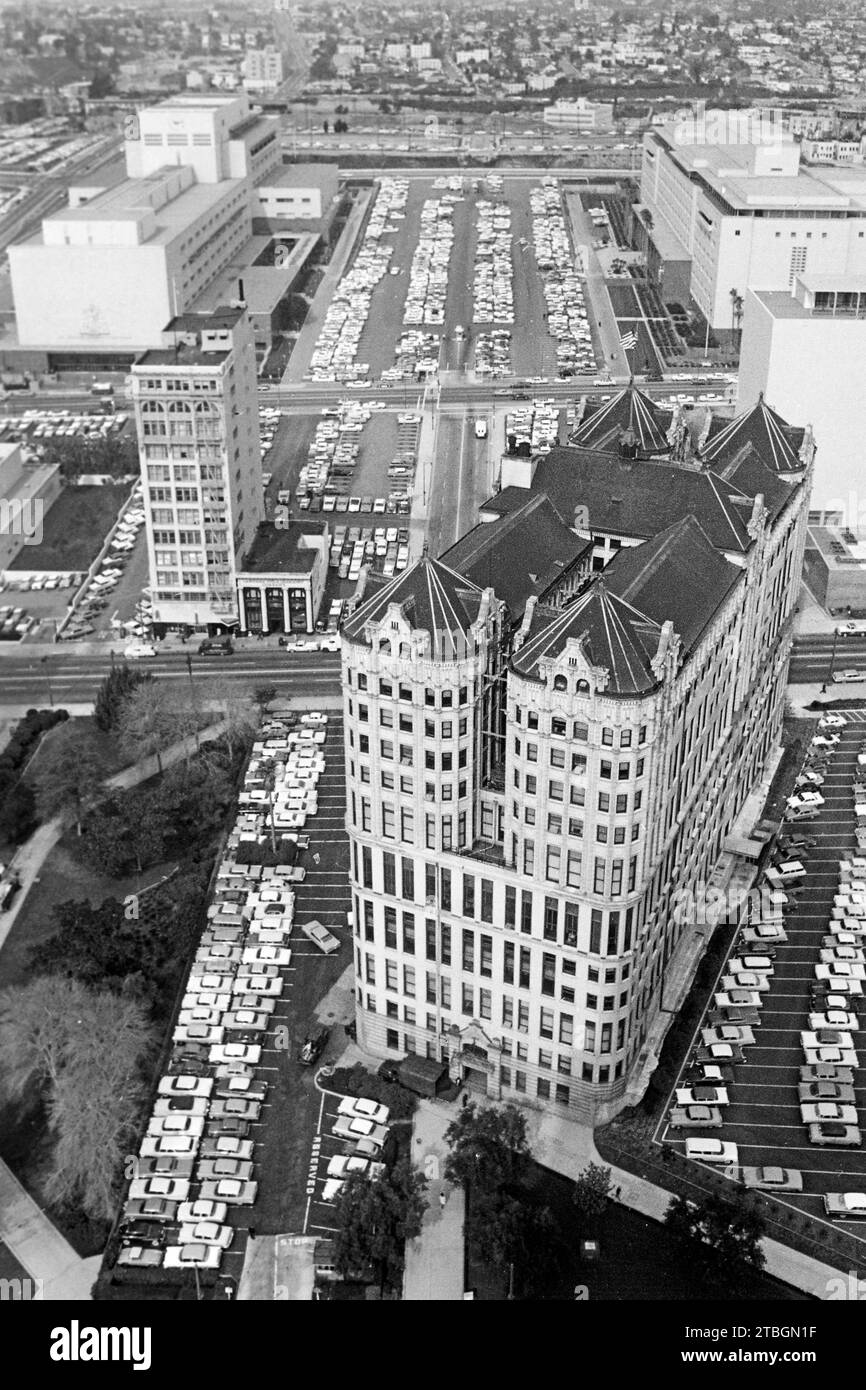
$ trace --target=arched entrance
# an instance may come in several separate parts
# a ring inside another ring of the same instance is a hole
[[[448,1035],[448,1049],[449,1073],[453,1081],[462,1082],[469,1092],[495,1099],[500,1099],[500,1067],[501,1045],[497,1040],[489,1038],[475,1019],[461,1029],[455,1024],[450,1029]]]

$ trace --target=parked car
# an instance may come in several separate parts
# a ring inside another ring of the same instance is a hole
[[[746,1187],[764,1191],[803,1191],[803,1179],[800,1170],[772,1166],[758,1167],[748,1167],[744,1166],[741,1171],[741,1179]]]
[[[825,1212],[831,1216],[843,1219],[859,1219],[866,1218],[866,1193],[854,1192],[844,1192],[840,1193],[824,1193],[824,1204]]]
[[[832,1122],[810,1124],[808,1130],[808,1136],[811,1143],[822,1146],[860,1147],[862,1143],[861,1131],[856,1125]]]
[[[670,1112],[669,1122],[672,1128],[697,1127],[703,1128],[708,1127],[716,1128],[722,1126],[722,1113],[716,1106],[698,1105],[676,1106]]]
[[[371,1122],[375,1125],[383,1125],[387,1124],[389,1113],[388,1107],[369,1099],[358,1097],[344,1096],[340,1101],[338,1107],[338,1114],[344,1116],[353,1116],[360,1117]]]

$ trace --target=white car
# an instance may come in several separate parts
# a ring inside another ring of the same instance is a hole
[[[222,1252],[219,1246],[213,1244],[195,1243],[170,1246],[165,1250],[164,1267],[169,1268],[205,1268],[216,1269],[220,1267]]]
[[[291,959],[291,949],[270,945],[254,946],[248,946],[243,949],[242,963],[248,965],[259,965],[268,964],[283,968],[289,966]]]
[[[389,1112],[388,1107],[369,1099],[344,1096],[341,1100],[338,1107],[338,1114],[359,1117],[369,1120],[378,1125],[383,1125],[387,1123]]]
[[[170,1075],[162,1078],[158,1085],[158,1094],[165,1096],[176,1097],[180,1096],[209,1097],[214,1083],[211,1078],[182,1075]]]
[[[215,1221],[199,1221],[181,1224],[179,1236],[179,1242],[182,1246],[198,1243],[217,1247],[221,1250],[227,1250],[232,1242],[234,1235],[234,1230],[231,1226],[221,1224]],[[225,1204],[214,1204],[213,1205],[225,1206]]]
[[[226,1204],[198,1199],[181,1203],[177,1212],[177,1221],[182,1224],[200,1221],[209,1221],[221,1224],[225,1222],[228,1208]]]
[[[155,1137],[166,1136],[201,1137],[204,1129],[204,1117],[200,1115],[183,1115],[174,1114],[153,1117],[148,1121],[147,1135]]]
[[[225,1063],[237,1061],[254,1065],[259,1065],[261,1058],[261,1046],[257,1044],[228,1043],[211,1047],[209,1053],[209,1062],[214,1063]]]
[[[828,1193],[824,1195],[824,1202],[825,1210],[829,1215],[843,1219],[855,1219],[866,1218],[866,1193],[852,1192],[844,1192],[842,1193]]]
[[[320,922],[314,921],[302,925],[301,930],[323,953],[330,954],[338,950],[340,945],[339,940]]]
[[[345,1179],[354,1173],[373,1179],[381,1175],[385,1170],[385,1165],[374,1162],[361,1156],[340,1154],[334,1156],[329,1160],[327,1168],[327,1177],[332,1178]]]
[[[835,959],[830,961],[821,961],[814,968],[815,977],[819,980],[829,980],[835,983],[837,979],[862,981],[866,980],[866,966],[859,964],[853,964]]]
[[[136,642],[128,645],[124,648],[124,657],[131,660],[147,658],[154,658],[158,655],[156,649],[152,644],[140,642]]]
[[[323,726],[328,724],[328,715],[318,711],[310,711],[303,713],[300,717],[300,723],[306,725],[316,725]]]

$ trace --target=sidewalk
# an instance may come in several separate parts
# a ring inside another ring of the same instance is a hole
[[[4,1163],[0,1160],[0,1237],[18,1261],[42,1287],[37,1296],[46,1301],[88,1301],[101,1264],[101,1255],[82,1259],[28,1194]]]
[[[444,1133],[453,1117],[453,1107],[446,1107],[440,1102],[421,1101],[414,1120],[412,1157],[414,1165],[428,1177],[427,1195],[428,1201],[420,1236],[407,1244],[403,1294],[403,1301],[462,1301],[464,1292],[464,1229],[465,1205],[463,1189],[444,1181],[442,1174],[447,1154]],[[445,1196],[444,1207],[439,1198]]]

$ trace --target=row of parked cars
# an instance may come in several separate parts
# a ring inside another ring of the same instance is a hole
[[[860,1147],[862,1142],[854,1090],[855,1069],[859,1065],[854,1039],[858,1030],[866,966],[866,857],[840,860],[840,879],[826,933],[819,948],[806,1027],[799,1032],[803,1056],[796,1096],[810,1143],[822,1147]],[[729,961],[723,986],[732,984],[736,965],[750,965],[752,978],[741,993],[716,994],[715,1006],[738,1007],[735,1021],[705,1031],[694,1063],[703,1066],[710,1057],[721,1066],[743,1060],[743,1049],[753,1040],[763,998],[770,985],[778,947],[788,940],[781,911],[789,905],[783,886],[806,880],[807,871],[796,855],[816,842],[791,824],[802,817],[799,806],[789,806],[774,862],[766,871],[760,919],[742,931],[736,949],[740,955],[744,946],[761,953]],[[846,720],[839,714],[822,717],[805,759],[804,770],[822,779]],[[739,1175],[746,1185],[773,1192],[802,1192],[804,1178],[800,1170],[771,1166],[759,1168],[743,1167]],[[687,1156],[724,1165],[736,1176],[737,1145],[705,1137],[687,1141]],[[826,1214],[843,1219],[866,1217],[866,1192],[833,1192],[822,1195]],[[709,1088],[676,1093],[678,1103],[700,1101],[705,1108],[719,1110],[728,1100],[726,1087],[720,1085],[712,1095]]]
[[[559,406],[553,398],[533,400],[528,406],[518,406],[506,416],[506,440],[510,449],[512,435],[516,448],[522,443],[529,444],[532,454],[549,452],[558,442],[559,422]]]
[[[357,467],[360,434],[374,412],[386,409],[386,401],[341,400],[335,408],[327,408],[322,412],[323,418],[317,423],[313,439],[308,448],[307,460],[300,470],[297,493],[298,499],[306,493],[321,495],[328,486],[332,493],[348,492],[351,478]]]
[[[71,618],[60,635],[67,640],[86,637],[95,630],[95,623],[101,613],[110,606],[114,591],[121,579],[127,562],[137,542],[138,534],[145,522],[142,489],[139,482],[117,524],[108,550],[97,573],[93,575],[79,598]],[[144,594],[137,608],[135,618],[131,621],[128,631],[131,637],[138,640],[146,640],[149,634],[152,615],[152,608],[149,594]]]
[[[344,528],[338,527],[334,530],[329,559],[330,567],[338,570],[340,576],[354,582],[359,578],[362,565],[368,563],[381,565],[385,575],[390,576],[403,571],[409,563],[409,528],[385,527]]]
[[[439,197],[426,199],[421,209],[419,238],[413,255],[404,310],[404,322],[407,326],[444,325],[450,259],[454,240],[453,219],[453,202],[463,194],[447,193]]]
[[[473,283],[473,318],[475,322],[513,323],[514,319],[511,214],[507,203],[496,203],[480,198],[476,205],[476,244]]]
[[[578,373],[594,371],[598,365],[593,347],[584,292],[576,272],[564,216],[559,185],[555,178],[545,178],[540,186],[531,190],[530,201],[535,259],[543,278],[543,287],[547,310],[547,329],[557,340],[557,369],[559,377],[569,377]]]
[[[441,341],[439,335],[420,328],[404,328],[396,344],[395,351],[395,363],[393,367],[382,369],[381,382],[397,382],[412,379],[419,380],[434,376],[438,373],[440,347]]]
[[[503,328],[481,332],[476,335],[474,346],[474,370],[479,376],[502,377],[511,375],[512,368],[511,359],[511,331]]]
[[[370,364],[357,362],[357,349],[368,318],[374,291],[389,269],[393,248],[380,240],[387,233],[397,230],[396,222],[403,217],[409,187],[407,179],[382,178],[374,205],[368,220],[361,245],[347,274],[341,278],[327,311],[306,376],[315,381],[354,381],[367,379]]]
[[[161,1079],[125,1204],[117,1265],[123,1268],[195,1269],[218,1271],[236,1236],[231,1213],[254,1206],[258,1193],[254,1149],[269,1086],[261,1071],[263,1051],[292,956],[289,944],[294,923],[294,882],[302,881],[305,870],[295,862],[268,866],[250,864],[246,848],[276,836],[291,842],[295,859],[310,843],[301,830],[307,815],[315,812],[315,787],[324,763],[320,747],[327,715],[314,712],[265,724],[255,742],[240,796],[238,817],[217,872],[215,889],[172,1035],[173,1048],[167,1072]],[[338,950],[338,940],[319,923],[303,924],[301,931],[324,951]]]

